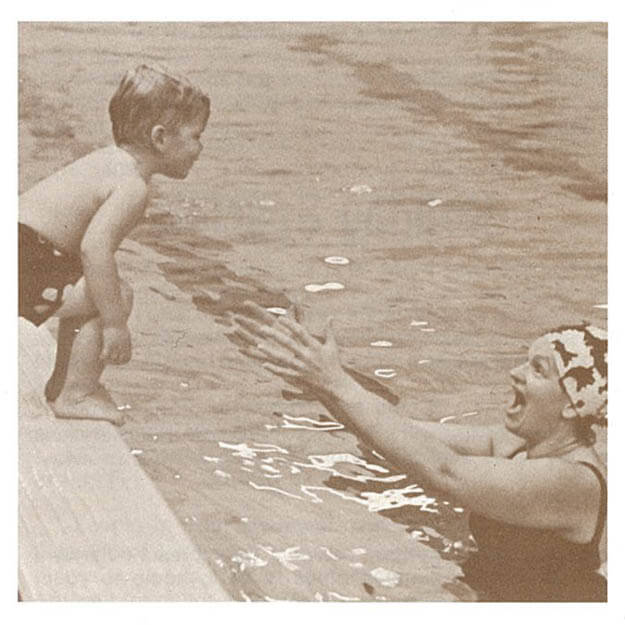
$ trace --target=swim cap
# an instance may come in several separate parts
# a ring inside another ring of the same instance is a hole
[[[596,421],[602,421],[607,413],[607,333],[602,329],[584,324],[585,325],[564,326],[549,332],[544,335],[553,345],[560,381],[570,400],[578,416],[582,418],[591,418]]]

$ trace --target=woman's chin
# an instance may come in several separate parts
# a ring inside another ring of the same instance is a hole
[[[506,411],[506,415],[504,423],[507,430],[516,434],[523,420],[522,415],[523,411],[521,406],[518,407],[513,409],[509,407]]]

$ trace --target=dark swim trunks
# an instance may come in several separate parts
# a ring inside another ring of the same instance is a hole
[[[62,252],[55,248],[53,244],[27,225],[18,223],[19,277],[19,315],[39,326],[56,312],[62,303],[63,288],[69,284],[75,284],[83,274],[82,265],[79,258]]]

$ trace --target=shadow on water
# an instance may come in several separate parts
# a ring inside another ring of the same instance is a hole
[[[235,272],[220,260],[213,260],[205,256],[207,249],[218,252],[230,249],[232,245],[227,242],[207,237],[190,228],[176,225],[176,217],[159,215],[149,218],[149,223],[142,226],[136,235],[137,240],[172,260],[158,264],[165,278],[182,291],[191,295],[193,304],[199,311],[212,317],[217,323],[231,329],[232,325],[227,316],[231,313],[249,313],[244,306],[246,302],[251,301],[264,308],[280,307],[287,310],[294,304],[284,293],[268,287],[259,281]],[[346,367],[349,374],[365,388],[396,405],[400,398],[373,377]],[[282,395],[287,399],[297,399],[315,400],[311,395],[284,390]],[[171,236],[164,240],[162,228],[166,224],[172,228]],[[241,344],[235,335],[226,333],[226,338],[240,348]],[[155,220],[159,225],[154,227]]]
[[[368,466],[380,466],[397,478],[391,485],[371,479],[354,479],[337,472],[321,482],[332,492],[341,492],[367,506],[369,510],[405,528],[405,532],[418,543],[436,551],[443,560],[449,560],[460,564],[474,548],[468,529],[465,513],[443,494],[421,488],[414,479],[402,474],[401,468],[392,466],[362,441],[357,441],[360,459]],[[288,309],[292,303],[285,294],[267,287],[259,281],[237,273],[221,261],[209,259],[197,254],[209,250],[223,250],[231,247],[228,243],[203,237],[197,231],[174,225],[174,231],[165,243],[162,239],[162,230],[145,225],[140,230],[139,240],[172,260],[158,264],[167,280],[183,291],[192,295],[192,301],[196,308],[224,327],[225,337],[239,349],[246,347],[241,339],[229,331],[232,327],[227,314],[234,312],[244,312],[243,302],[252,301],[263,307],[278,306]],[[368,390],[396,405],[400,398],[376,379],[350,368],[346,368],[349,374]],[[320,398],[306,389],[294,390],[290,387],[282,389],[282,397],[287,400],[318,402]],[[445,589],[462,599],[473,599],[471,591],[458,582],[445,582]],[[319,414],[321,424],[335,423],[334,419],[327,414]],[[336,436],[335,432],[329,429],[325,436]]]
[[[551,147],[546,143],[537,147],[524,147],[521,142],[542,140],[542,132],[550,125],[530,123],[517,128],[503,127],[477,119],[470,112],[484,112],[491,109],[480,105],[456,101],[435,90],[423,88],[410,73],[395,69],[390,63],[359,61],[335,49],[343,41],[322,34],[301,36],[299,44],[288,47],[291,51],[315,55],[322,55],[338,64],[351,68],[354,74],[365,85],[360,92],[364,96],[397,104],[415,116],[415,122],[427,119],[456,130],[461,137],[490,150],[501,153],[502,164],[519,172],[536,172],[564,178],[570,181],[561,183],[561,188],[572,192],[589,201],[607,201],[607,179],[578,164],[577,160],[559,146]],[[527,95],[550,81],[552,68],[549,61],[536,51],[536,42],[527,35],[536,31],[532,24],[504,24],[492,26],[496,40],[490,44],[493,50],[490,62],[495,66],[498,77],[493,80],[495,88],[513,97],[513,101],[505,103],[502,107],[518,111],[525,109],[537,112],[542,119],[548,114],[558,117],[563,104],[557,97],[544,97],[527,100]],[[519,84],[519,75],[532,85],[532,89],[523,90]],[[553,127],[569,128],[567,120],[549,123]],[[558,27],[547,29],[550,37],[558,36]],[[513,52],[515,56],[501,55],[502,51]],[[493,84],[489,83],[484,88],[492,90]]]

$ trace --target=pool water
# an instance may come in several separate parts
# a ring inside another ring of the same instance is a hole
[[[497,420],[510,399],[507,371],[522,359],[532,338],[546,328],[584,319],[605,327],[607,294],[607,26],[596,23],[399,23],[22,24],[20,28],[20,186],[24,188],[78,155],[111,140],[106,105],[123,71],[143,60],[163,62],[202,85],[211,95],[213,112],[203,139],[204,153],[185,182],[157,179],[146,218],[131,238],[159,255],[154,262],[120,252],[122,272],[136,285],[151,285],[150,306],[142,294],[133,313],[134,355],[127,367],[107,371],[105,380],[131,409],[123,435],[206,559],[235,598],[243,600],[398,601],[449,601],[475,598],[458,580],[459,564],[473,548],[462,505],[405,474],[336,423],[314,399],[301,396],[239,353],[226,313],[250,299],[279,314],[297,301],[312,331],[319,333],[332,313],[346,365],[361,373],[365,384],[390,399],[410,403],[416,418],[487,423]]]

